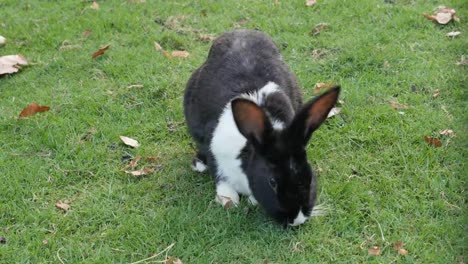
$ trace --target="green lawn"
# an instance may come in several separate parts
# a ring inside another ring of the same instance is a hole
[[[6,239],[0,245],[0,263],[129,263],[148,258],[175,242],[168,254],[188,263],[285,263],[458,263],[467,260],[466,160],[467,154],[467,66],[455,64],[468,56],[468,10],[464,0],[430,1],[396,0],[392,4],[381,0],[318,0],[317,6],[305,7],[305,0],[223,1],[210,0],[190,1],[99,1],[99,10],[90,9],[91,2],[67,0],[30,1],[4,0],[0,2],[0,35],[7,37],[7,44],[0,48],[0,55],[23,54],[31,64],[16,74],[0,78],[0,236]],[[269,34],[281,48],[284,59],[297,75],[306,99],[311,98],[316,82],[339,82],[342,87],[343,112],[332,118],[315,134],[308,147],[310,161],[319,173],[319,200],[330,208],[328,216],[316,218],[297,228],[285,230],[271,221],[260,208],[251,207],[244,198],[239,207],[225,210],[213,201],[215,190],[211,177],[192,172],[189,165],[195,150],[183,122],[182,99],[185,84],[191,74],[206,58],[211,42],[202,40],[208,34],[217,35],[237,27],[261,29]],[[421,13],[430,13],[441,3],[455,8],[461,21],[442,26],[424,18]],[[122,172],[129,159],[138,156],[157,156],[157,160],[142,159],[138,168],[148,166],[156,169],[152,175],[138,178]],[[18,121],[20,111],[34,101],[51,107],[50,111]],[[153,48],[155,40],[167,51],[186,50],[191,53],[188,59],[167,58]],[[119,135],[137,139],[142,147],[133,149],[122,144]],[[436,148],[424,142],[424,136],[438,137],[444,146]],[[68,200],[72,208],[66,213],[54,206],[58,200]],[[401,240],[409,254],[400,256],[391,246]],[[112,44],[104,55],[91,60],[92,53],[106,44]],[[321,22],[330,25],[316,36],[308,34]],[[368,249],[374,246],[381,247],[382,256],[369,256]],[[407,105],[408,109],[393,110],[391,100]],[[453,129],[454,135],[442,136],[438,133],[446,128]],[[451,31],[462,31],[454,40],[444,35]],[[81,35],[86,29],[93,31],[88,37]],[[441,96],[432,98],[437,88]],[[164,259],[164,253],[151,261]]]

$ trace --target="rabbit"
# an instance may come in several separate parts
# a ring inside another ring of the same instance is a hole
[[[206,60],[191,76],[186,86],[184,97],[184,113],[189,133],[197,145],[197,153],[192,163],[192,168],[199,172],[209,171],[214,177],[216,186],[216,200],[225,207],[239,204],[239,194],[247,196],[250,202],[255,205],[259,203],[270,216],[284,226],[294,226],[302,224],[317,211],[314,207],[317,193],[317,179],[307,159],[306,146],[312,134],[325,120],[337,101],[340,90],[339,86],[332,87],[326,92],[303,105],[301,92],[296,78],[284,62],[277,47],[271,38],[264,33],[254,30],[236,30],[223,34],[214,41]]]

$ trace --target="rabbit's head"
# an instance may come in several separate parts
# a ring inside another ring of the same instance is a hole
[[[274,129],[267,113],[255,103],[247,99],[240,98],[232,101],[233,116],[240,133],[248,140],[250,151],[243,152],[243,169],[249,179],[251,189],[255,198],[272,217],[284,225],[299,225],[306,221],[310,216],[314,207],[316,196],[316,177],[307,159],[306,146],[312,134],[325,120],[338,99],[340,87],[333,87],[322,95],[313,99],[304,105],[296,114],[288,126],[281,130]]]

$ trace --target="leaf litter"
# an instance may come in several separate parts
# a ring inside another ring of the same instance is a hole
[[[449,7],[445,6],[439,6],[433,14],[434,15],[425,14],[424,12],[423,16],[432,21],[434,21],[438,23],[443,25],[447,24],[451,21],[454,20],[460,23],[460,19],[456,16],[456,11],[453,9]]]
[[[102,47],[94,53],[93,52],[92,58],[94,59],[102,55],[109,49],[110,45],[111,44],[108,44]]]
[[[140,145],[138,141],[134,139],[124,136],[120,136],[120,138],[125,145],[135,148],[139,147]]]
[[[306,6],[310,7],[315,5],[316,3],[317,5],[317,1],[315,0],[307,0],[305,4],[306,4]]]
[[[143,166],[143,168],[138,170],[134,170],[138,165],[140,161],[145,160],[150,163],[155,164],[157,164],[156,163],[158,159],[156,156],[147,156],[143,157],[141,156],[137,156],[134,158],[122,169],[125,173],[130,174],[136,177],[145,176],[151,174],[155,172],[155,168],[151,166]],[[131,170],[126,170],[129,169]]]
[[[381,249],[379,248],[380,247],[374,246],[368,249],[368,255],[376,256],[380,256],[381,254]]]
[[[48,106],[40,106],[38,103],[34,102],[23,109],[19,116],[20,119],[25,118],[26,118],[39,112],[45,112],[50,110],[50,107]]]
[[[402,241],[398,241],[394,243],[392,243],[392,245],[393,249],[397,251],[399,255],[407,255],[409,253],[408,250],[404,249],[403,247],[403,243]]]
[[[440,147],[442,147],[442,142],[438,139],[434,137],[424,136],[424,140],[430,145],[432,145],[437,148]]]
[[[17,72],[21,69],[21,66],[28,65],[27,61],[23,55],[19,54],[20,55],[9,55],[0,57],[0,75],[16,73]]]
[[[55,205],[55,207],[64,211],[65,212],[66,212],[71,209],[71,207],[69,203],[71,202],[67,200],[64,200],[63,202],[60,199]]]

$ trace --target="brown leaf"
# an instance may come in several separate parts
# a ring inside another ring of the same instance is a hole
[[[411,107],[405,104],[400,103],[394,100],[391,100],[390,103],[391,107],[395,109],[395,110],[408,109]]]
[[[306,0],[306,6],[313,6],[317,3],[316,0]]]
[[[339,114],[341,112],[342,108],[340,107],[333,107],[328,114],[327,118],[331,118],[332,117]]]
[[[434,91],[432,95],[433,98],[436,98],[440,96],[440,91],[441,90],[438,89],[434,90]]]
[[[92,57],[93,59],[100,56],[104,54],[106,50],[110,47],[110,44],[108,44],[102,47],[97,51],[94,53],[93,53]]]
[[[316,95],[320,93],[324,90],[330,88],[334,86],[333,83],[326,83],[318,82],[320,83],[316,83],[316,87],[311,94]]]
[[[180,51],[176,50],[171,52],[171,56],[175,58],[188,58],[189,56],[189,52],[185,51]]]
[[[59,200],[55,205],[55,207],[61,209],[65,212],[66,212],[72,207],[67,203],[65,203],[70,201],[65,201],[63,202]]]
[[[4,56],[0,57],[0,75],[7,74],[18,72],[20,68],[21,69],[20,65],[28,65],[28,63],[24,57],[25,56],[19,55],[6,55],[8,56]]]
[[[443,135],[453,135],[454,131],[453,133],[453,130],[449,129],[446,129],[442,131],[438,134]]]
[[[127,173],[137,177],[141,176],[145,176],[149,174],[152,174],[155,170],[153,168],[145,167],[144,169],[140,170],[128,171],[124,171]]]
[[[141,156],[137,156],[128,163],[130,164],[127,164],[124,168],[124,170],[128,168],[132,169],[136,167],[137,166],[139,161],[140,161],[142,157]]]
[[[82,35],[83,37],[87,37],[91,35],[92,33],[92,31],[90,30],[86,30],[84,31],[83,31]]]
[[[183,264],[181,260],[178,258],[177,258],[173,260],[173,264]]]
[[[329,27],[329,24],[325,23],[320,23],[316,25],[315,26],[310,33],[311,35],[315,36],[321,33],[321,32]]]
[[[368,249],[368,255],[379,256],[381,255],[381,249],[379,247],[375,246],[373,247]]]
[[[458,22],[459,20],[457,16],[456,18],[456,14],[455,10],[449,7],[443,6],[439,6],[435,12],[434,11],[434,15],[423,14],[423,16],[430,20],[434,21],[440,24],[446,24],[450,22],[453,19]]]
[[[19,118],[25,118],[39,112],[45,112],[50,110],[50,107],[48,106],[39,106],[39,104],[35,102],[33,102],[25,108],[24,108],[20,114]]]
[[[99,8],[99,4],[95,1],[94,0],[90,7],[91,9],[98,10]]]
[[[439,139],[427,136],[424,136],[424,140],[429,144],[434,146],[435,147],[441,147],[442,145],[441,141]]]
[[[125,145],[130,146],[136,148],[140,146],[139,142],[131,138],[124,136],[120,136],[120,138],[123,142]]]
[[[398,241],[393,243],[392,244],[393,249],[397,250],[403,247],[403,243],[402,241]]]
[[[401,248],[399,249],[398,250],[398,254],[401,255],[407,255],[408,254],[408,250],[404,249],[405,248]]]

